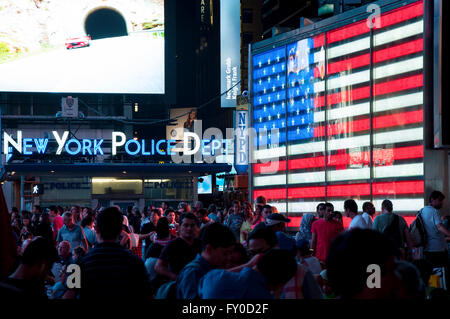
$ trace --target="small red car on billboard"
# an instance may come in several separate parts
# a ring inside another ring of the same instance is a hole
[[[87,35],[87,36],[76,37],[67,39],[65,43],[66,49],[71,49],[75,48],[88,47],[90,46],[91,36]]]

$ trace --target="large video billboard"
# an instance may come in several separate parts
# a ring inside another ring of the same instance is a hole
[[[252,57],[252,83],[253,127],[257,130],[279,129],[277,141],[259,134],[256,140],[259,149],[254,151],[254,158],[260,161],[252,165],[253,179],[253,197],[265,196],[269,203],[277,207],[279,212],[290,213],[315,212],[318,202],[331,201],[337,210],[343,211],[343,201],[350,197],[356,200],[360,208],[365,201],[372,201],[378,211],[383,200],[388,197],[393,203],[395,211],[410,214],[416,213],[424,204],[424,192],[423,65],[424,10],[422,1],[412,1],[407,5],[382,13],[379,19],[379,25],[371,29],[366,19],[342,26],[333,26],[304,38],[295,37],[285,45],[271,45],[270,49],[257,51]],[[273,159],[267,164],[261,162]]]
[[[62,0],[30,1],[2,0],[0,6],[0,91],[7,92],[104,93],[143,94],[161,94],[165,93],[164,56],[164,0]]]

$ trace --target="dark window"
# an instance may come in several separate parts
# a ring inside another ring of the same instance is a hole
[[[253,23],[253,10],[251,9],[243,9],[242,14],[242,22],[245,23]]]
[[[244,32],[242,36],[243,45],[246,46],[252,42],[253,42],[253,33],[249,32]]]

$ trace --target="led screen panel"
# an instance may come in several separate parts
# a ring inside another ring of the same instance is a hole
[[[199,177],[198,186],[198,194],[212,194],[212,175],[208,175],[206,176],[201,176]]]
[[[304,39],[295,39],[284,46],[253,55],[253,127],[257,129],[274,126],[280,128],[279,144],[273,146],[268,138],[259,133],[256,143],[258,147],[253,154],[258,163],[253,164],[253,198],[264,195],[270,204],[276,206],[279,212],[294,214],[315,212],[317,204],[324,201],[331,201],[337,210],[342,211],[344,199],[355,198],[361,210],[363,202],[371,200],[379,212],[383,198],[391,199],[397,212],[409,214],[417,212],[424,205],[423,121],[423,1],[417,1],[402,7],[382,13],[379,25],[372,30],[365,19],[346,25],[330,29]],[[268,66],[269,58],[273,60],[273,51],[286,52],[286,82],[279,87],[269,85],[263,80],[272,75]],[[275,96],[271,89],[276,88],[276,94],[282,96],[284,100],[271,103],[267,98]],[[269,164],[261,161],[273,159]]]
[[[5,0],[1,2],[0,19],[0,91],[9,92],[103,93],[144,94],[163,94],[165,90],[164,59],[164,0],[109,0],[79,1],[67,0],[25,1]]]

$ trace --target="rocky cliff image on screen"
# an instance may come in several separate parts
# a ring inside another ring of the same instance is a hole
[[[1,0],[0,8],[0,91],[7,92],[110,93],[146,94],[164,94],[164,0]]]

